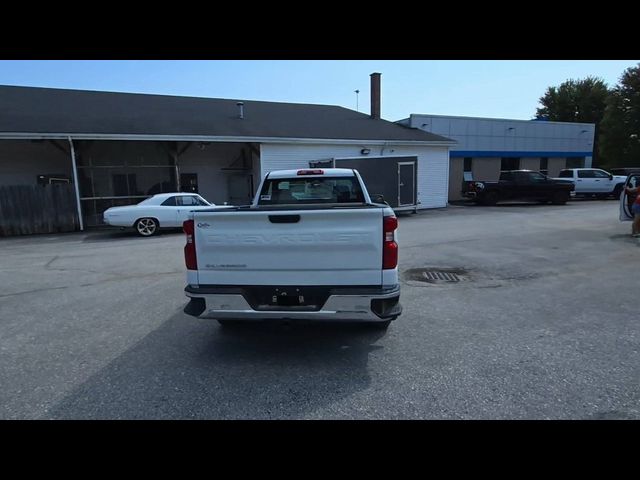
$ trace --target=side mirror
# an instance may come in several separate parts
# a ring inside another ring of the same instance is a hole
[[[371,201],[374,203],[376,203],[385,204],[386,202],[383,195],[381,194],[370,194]]]
[[[613,180],[613,175],[611,174],[609,174],[609,180]]]

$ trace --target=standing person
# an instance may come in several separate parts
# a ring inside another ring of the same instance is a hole
[[[633,188],[625,187],[627,194],[636,193],[637,195],[633,204],[632,205],[631,210],[634,216],[632,226],[632,237],[640,237],[640,193],[640,186]]]

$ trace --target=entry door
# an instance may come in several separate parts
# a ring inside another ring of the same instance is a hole
[[[398,162],[398,205],[401,206],[415,205],[415,162]]]
[[[228,177],[228,193],[231,205],[247,205],[251,203],[253,195],[253,179],[252,175],[232,175]]]
[[[598,187],[600,179],[595,179],[595,172],[592,170],[578,170],[575,189],[576,193],[594,193],[599,192]]]
[[[534,200],[549,199],[549,194],[550,182],[544,175],[538,172],[530,172],[523,175],[528,181],[525,192],[527,197]]]
[[[593,170],[594,176],[595,187],[598,192],[608,193],[613,190],[613,181],[606,172],[599,170]]]
[[[620,198],[620,213],[619,217],[620,221],[628,221],[633,219],[633,214],[631,211],[631,207],[634,202],[636,198],[637,194],[627,194],[623,188]],[[630,175],[627,179],[625,186],[626,187],[634,188],[640,186],[640,175]]]

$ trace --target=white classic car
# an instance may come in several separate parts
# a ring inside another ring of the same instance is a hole
[[[146,237],[156,234],[160,228],[177,228],[182,227],[184,221],[188,219],[189,212],[195,210],[209,209],[216,206],[200,196],[192,193],[163,193],[152,196],[135,205],[108,208],[103,214],[104,223],[111,226],[128,227],[133,227],[139,235]]]

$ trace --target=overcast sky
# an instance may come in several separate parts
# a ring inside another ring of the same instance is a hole
[[[360,90],[358,110],[369,113],[369,74],[376,71],[382,73],[382,118],[395,121],[416,113],[522,119],[534,117],[539,98],[549,86],[557,85],[570,78],[601,77],[612,87],[626,68],[638,65],[639,60],[567,61],[456,60],[378,61],[261,60],[253,61],[180,61],[0,61],[0,84],[95,90],[305,103],[331,104],[356,109],[356,90]]]

